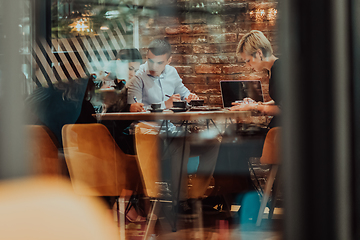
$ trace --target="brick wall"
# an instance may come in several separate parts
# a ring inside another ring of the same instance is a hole
[[[243,0],[228,0],[218,1],[206,0],[202,1],[198,0],[180,0],[164,1],[158,0],[159,5],[164,4],[163,10],[154,16],[140,18],[140,50],[145,54],[147,45],[155,38],[166,37],[172,46],[173,52],[171,65],[176,68],[184,83],[192,92],[198,94],[200,98],[204,99],[206,104],[213,106],[222,106],[219,83],[220,80],[237,80],[254,79],[262,81],[265,100],[269,100],[268,91],[268,78],[266,72],[257,72],[245,67],[244,63],[234,55],[237,45],[242,36],[251,30],[256,29],[264,32],[271,42],[274,48],[275,55],[277,55],[276,24],[275,18],[276,14],[277,2],[270,0],[255,1]]]

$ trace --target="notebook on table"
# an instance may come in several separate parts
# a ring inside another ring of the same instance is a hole
[[[260,80],[230,80],[226,81],[220,81],[220,86],[223,104],[224,109],[232,106],[232,102],[244,100],[242,99],[246,98],[250,98],[256,101],[264,101],[263,96],[262,88]]]

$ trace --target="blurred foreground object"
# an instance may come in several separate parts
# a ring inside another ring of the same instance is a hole
[[[1,239],[5,240],[9,239],[16,240],[24,239],[29,240],[79,240],[83,239],[90,240],[106,239],[109,240],[118,239],[117,229],[116,225],[108,215],[105,205],[98,201],[91,199],[80,198],[74,194],[71,186],[69,182],[58,178],[36,178],[32,179],[26,179],[4,182],[0,183],[0,224]]]

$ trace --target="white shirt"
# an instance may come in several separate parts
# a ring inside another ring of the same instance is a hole
[[[186,88],[182,82],[182,80],[173,66],[166,65],[164,70],[159,77],[155,77],[150,75],[147,62],[145,64],[141,65],[135,77],[130,80],[126,85],[128,89],[128,103],[130,104],[135,103],[134,96],[138,102],[144,103],[145,110],[149,106],[154,103],[161,103],[161,108],[165,109],[165,101],[169,99],[166,95],[172,96],[174,94],[180,94],[182,99],[189,97],[190,91]]]

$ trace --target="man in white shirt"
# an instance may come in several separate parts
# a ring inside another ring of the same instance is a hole
[[[173,102],[184,99],[189,102],[193,99],[200,99],[197,95],[190,92],[184,85],[175,68],[169,65],[171,61],[171,46],[165,39],[156,39],[150,43],[147,55],[147,62],[140,66],[139,70],[136,75],[126,86],[128,90],[128,103],[131,104],[130,109],[131,112],[140,112],[145,110],[149,106],[154,103],[160,103],[162,108],[173,108]],[[186,201],[187,197],[187,168],[188,158],[192,156],[199,156],[199,165],[197,171],[197,175],[202,180],[197,182],[200,185],[195,187],[201,191],[205,192],[209,184],[215,168],[220,142],[216,140],[204,142],[190,143],[187,139],[186,143],[183,138],[175,138],[168,142],[163,159],[171,159],[171,172],[171,176],[173,196],[173,200],[176,200],[178,190],[179,192],[180,205],[180,212],[187,213],[188,206]],[[180,191],[179,188],[180,170],[182,173]],[[183,153],[184,155],[184,160],[181,167]]]
[[[179,101],[183,99],[187,100],[189,102],[193,99],[199,99],[197,95],[190,92],[184,85],[175,68],[169,65],[171,61],[171,45],[166,40],[160,39],[156,39],[149,45],[149,49],[147,55],[147,62],[140,66],[139,70],[134,78],[127,84],[128,92],[128,104],[135,104],[135,98],[137,102],[142,104],[133,105],[130,109],[130,111],[135,112],[144,111],[144,105],[145,108],[154,103],[161,103],[161,108],[172,108],[173,104],[173,101]]]

